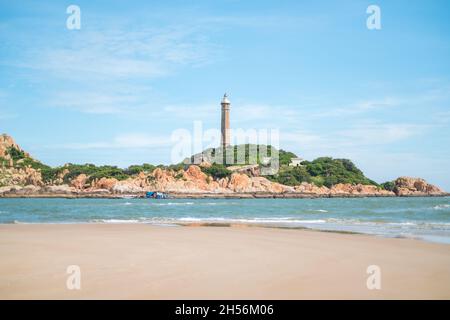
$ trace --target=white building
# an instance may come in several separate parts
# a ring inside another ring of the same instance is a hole
[[[305,160],[302,158],[292,158],[291,160],[291,164],[290,162],[289,166],[296,167],[301,166],[301,162]]]

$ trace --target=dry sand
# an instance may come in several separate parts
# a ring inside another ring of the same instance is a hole
[[[450,245],[429,243],[405,239],[386,239],[372,236],[329,233],[304,230],[294,230],[248,227],[160,227],[141,224],[70,224],[66,225],[0,225],[0,299],[80,299],[311,299],[445,298],[450,299]],[[70,265],[78,265],[81,269],[81,290],[68,290],[66,286],[66,268]],[[378,265],[381,269],[381,290],[368,290],[366,286],[367,275],[366,270],[369,265]]]

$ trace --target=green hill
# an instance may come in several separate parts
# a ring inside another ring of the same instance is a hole
[[[334,159],[330,157],[323,157],[310,161],[303,161],[299,167],[290,167],[285,165],[281,165],[278,174],[268,177],[272,180],[287,185],[297,185],[303,182],[313,183],[319,186],[325,186],[330,187],[336,184],[341,183],[373,185],[377,185],[377,183],[370,179],[364,176],[363,172],[354,165],[353,162],[347,159]]]
[[[260,150],[262,146],[260,145],[244,144],[246,145],[233,146],[226,149],[225,152],[220,148],[208,149],[187,159],[189,163],[200,163],[203,161],[215,163],[212,169],[203,169],[205,173],[211,174],[214,176],[227,176],[227,167],[234,166],[238,163],[239,154],[238,150],[241,150],[240,158],[245,160],[237,165],[246,165],[257,164],[261,166],[266,165],[276,157],[278,156],[279,161],[279,171],[275,174],[266,177],[272,181],[291,186],[298,185],[303,182],[313,183],[319,186],[324,185],[328,187],[339,183],[379,185],[376,182],[364,176],[363,172],[350,160],[346,159],[334,159],[330,157],[321,157],[311,161],[303,161],[300,166],[294,167],[288,166],[291,162],[292,158],[297,158],[296,154],[292,152],[283,150],[278,150],[270,145],[266,147],[268,151],[261,154]],[[256,150],[256,156],[250,157],[250,150]],[[226,161],[228,153],[229,159],[233,159],[232,163]],[[218,159],[218,163],[214,162]]]

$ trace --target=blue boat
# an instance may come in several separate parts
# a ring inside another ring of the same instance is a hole
[[[161,199],[167,199],[168,197],[168,195],[162,192],[146,192],[146,198]]]

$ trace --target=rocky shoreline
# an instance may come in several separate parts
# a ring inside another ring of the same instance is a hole
[[[351,194],[347,193],[323,194],[317,194],[293,192],[278,193],[258,192],[210,193],[175,193],[168,192],[168,199],[266,199],[270,198],[283,199],[308,199],[331,198],[342,198],[395,197],[443,197],[450,196],[450,193],[428,194],[430,193],[419,193],[399,195],[393,194]],[[145,193],[135,193],[117,194],[104,191],[86,192],[58,192],[50,193],[45,190],[32,190],[29,188],[14,189],[7,192],[2,191],[0,187],[0,198],[59,198],[74,199],[85,198],[108,199],[118,199],[141,198],[145,198]]]
[[[11,137],[4,135],[0,135],[0,157],[3,161],[0,168],[0,198],[55,198],[59,197],[68,198],[111,198],[144,197],[147,191],[157,191],[166,193],[172,198],[346,198],[369,197],[424,196],[449,196],[446,192],[420,178],[401,177],[391,182],[389,188],[374,184],[348,183],[338,183],[327,186],[310,182],[299,182],[294,185],[285,185],[261,175],[258,170],[243,171],[241,166],[235,170],[231,167],[225,174],[216,176],[206,174],[213,164],[206,162],[172,168],[163,166],[148,170],[140,170],[133,174],[112,177],[105,173],[98,175],[86,174],[81,170],[69,171],[70,166],[62,166],[53,179],[46,179],[41,168],[47,168],[32,158],[17,145]]]
[[[158,191],[167,193],[171,198],[348,198],[367,197],[426,196],[448,196],[449,194],[419,178],[401,177],[395,180],[395,185],[392,191],[386,190],[374,185],[350,184],[336,184],[329,188],[325,186],[320,187],[313,184],[304,182],[296,186],[287,186],[269,180],[263,176],[253,177],[235,171],[230,177],[214,180],[201,171],[200,166],[192,165],[185,170],[176,171],[158,168],[150,173],[142,172],[135,177],[120,181],[113,178],[103,178],[89,182],[87,175],[81,174],[76,177],[68,184],[47,185],[42,182],[36,172],[30,169],[18,176],[21,183],[0,187],[0,198],[55,198],[59,197],[68,198],[111,198],[144,197],[146,191]]]
[[[401,177],[395,180],[395,186],[392,192],[373,185],[349,184],[336,184],[329,188],[325,186],[320,187],[313,184],[304,182],[296,186],[287,186],[269,180],[263,176],[251,177],[243,173],[234,172],[230,177],[223,178],[216,181],[202,172],[199,166],[191,165],[185,170],[175,171],[158,168],[147,174],[142,172],[135,177],[120,181],[113,178],[103,178],[89,182],[87,174],[80,174],[68,184],[46,185],[41,182],[39,176],[35,179],[35,171],[29,170],[20,176],[22,184],[18,184],[0,187],[0,198],[125,198],[130,197],[135,198],[144,197],[146,191],[159,191],[167,193],[171,198],[347,198],[370,197],[401,197],[448,196],[449,194],[419,178]]]

